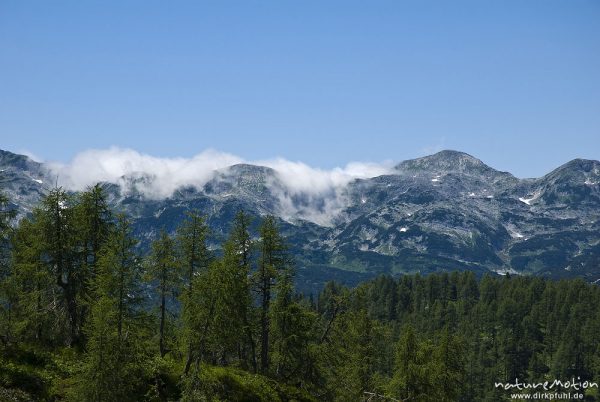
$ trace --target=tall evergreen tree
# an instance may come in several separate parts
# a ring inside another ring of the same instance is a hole
[[[11,277],[12,271],[9,250],[10,223],[16,214],[9,206],[9,200],[4,194],[0,192],[0,327],[4,327],[4,331],[0,333],[0,341],[7,342],[11,337],[11,332],[13,317],[13,308],[16,301],[16,292],[14,284]]]
[[[259,245],[260,253],[258,265],[257,269],[254,275],[254,283],[255,289],[259,296],[260,302],[260,328],[261,372],[266,373],[269,368],[269,328],[270,324],[269,316],[272,288],[278,275],[278,271],[282,270],[289,262],[289,258],[286,252],[286,248],[284,240],[280,234],[274,216],[267,216],[263,220],[259,230],[260,236]]]
[[[77,201],[74,212],[75,223],[81,247],[80,251],[83,265],[86,270],[92,278],[95,271],[101,249],[110,234],[113,219],[112,212],[108,204],[106,193],[100,183],[87,188],[87,190],[79,195]]]
[[[389,385],[389,393],[395,398],[402,400],[426,401],[435,399],[432,391],[434,386],[432,378],[433,374],[431,365],[429,361],[431,354],[431,345],[427,343],[419,341],[412,326],[408,325],[404,327],[401,336],[397,343],[395,359],[395,370],[391,381]]]
[[[271,325],[270,329],[272,336],[274,372],[276,377],[285,381],[299,383],[306,382],[310,376],[312,352],[309,346],[310,341],[314,340],[313,330],[316,320],[316,316],[295,299],[292,273],[289,269],[279,273],[280,278],[275,289],[275,298],[269,312]]]
[[[81,329],[80,314],[80,306],[78,302],[78,297],[83,287],[82,273],[78,266],[75,251],[75,234],[73,228],[73,217],[72,198],[61,188],[55,188],[42,201],[41,208],[42,212],[39,216],[43,237],[44,259],[50,271],[54,275],[57,286],[62,290],[62,301],[66,307],[68,332],[67,344],[78,343]]]
[[[249,279],[251,266],[251,259],[252,243],[249,231],[250,217],[241,210],[235,217],[230,235],[223,247],[223,256],[220,262],[215,265],[215,282],[219,284],[217,296],[217,305],[215,317],[215,329],[220,332],[219,337],[224,340],[223,347],[228,348],[236,348],[237,356],[242,365],[250,364],[253,371],[257,370],[256,347],[254,336],[254,329],[252,323],[253,310]],[[228,353],[225,349],[222,354],[221,359]]]
[[[163,229],[160,233],[159,238],[152,243],[152,250],[148,262],[148,278],[155,286],[159,299],[159,350],[162,358],[168,351],[166,337],[167,325],[167,297],[170,295],[175,295],[180,284],[178,268],[178,263],[175,252],[175,244],[173,239]]]
[[[196,210],[186,214],[186,218],[177,231],[176,242],[178,263],[184,274],[186,285],[181,294],[183,336],[186,346],[186,361],[184,371],[186,375],[195,356],[200,356],[200,349],[206,335],[209,323],[204,315],[205,300],[208,300],[208,305],[214,305],[212,291],[206,289],[205,284],[211,280],[208,272],[208,268],[211,257],[207,244],[207,238],[209,229],[201,215]],[[197,342],[201,338],[202,342]]]
[[[78,398],[100,402],[137,400],[137,389],[140,385],[143,360],[139,351],[142,341],[140,337],[141,331],[138,315],[140,296],[139,286],[141,270],[139,258],[135,250],[136,240],[132,238],[130,224],[124,216],[119,215],[116,226],[99,253],[98,272],[93,281],[93,302],[91,308],[91,316],[85,327],[88,339],[86,358],[79,380]]]

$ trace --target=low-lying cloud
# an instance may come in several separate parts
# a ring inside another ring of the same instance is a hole
[[[389,173],[393,164],[389,162],[379,164],[373,163],[352,162],[343,167],[337,167],[329,170],[314,168],[304,163],[291,161],[281,158],[257,161],[248,161],[238,156],[213,150],[206,150],[190,158],[163,158],[146,155],[131,149],[113,147],[102,150],[89,150],[79,153],[69,164],[53,163],[48,164],[53,173],[58,176],[58,183],[71,190],[80,191],[99,182],[106,182],[118,184],[126,190],[131,181],[137,179],[135,187],[146,197],[152,199],[163,199],[172,195],[176,189],[190,186],[202,191],[203,186],[215,176],[216,171],[241,163],[246,163],[273,168],[282,187],[273,186],[272,191],[279,201],[279,214],[286,219],[301,218],[321,224],[328,224],[334,215],[347,204],[342,191],[348,183],[357,178],[369,178]]]

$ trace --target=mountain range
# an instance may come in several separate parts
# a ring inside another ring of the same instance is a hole
[[[120,177],[118,181],[102,183],[113,207],[130,215],[142,247],[146,247],[162,227],[173,232],[188,210],[196,209],[205,215],[212,230],[211,245],[216,248],[227,234],[232,217],[240,208],[257,217],[267,214],[278,216],[283,233],[287,236],[297,266],[297,284],[302,291],[315,291],[330,279],[352,285],[377,274],[427,273],[436,271],[469,270],[478,273],[539,275],[554,278],[581,277],[590,282],[600,282],[600,161],[575,159],[539,178],[523,179],[491,168],[475,157],[462,152],[446,150],[432,155],[399,163],[382,175],[370,178],[357,179],[318,193],[292,191],[276,169],[263,166],[239,164],[215,170],[201,186],[182,186],[167,197],[150,197],[143,189],[156,178],[143,172]],[[0,151],[0,190],[7,195],[21,217],[27,215],[58,180],[51,166],[8,151]]]

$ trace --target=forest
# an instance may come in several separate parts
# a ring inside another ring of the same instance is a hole
[[[294,260],[273,216],[267,216],[256,222],[241,210],[232,221],[226,242],[217,248],[209,246],[210,232],[201,211],[190,211],[175,233],[156,232],[147,251],[133,233],[128,217],[111,209],[100,184],[74,195],[59,188],[51,190],[36,209],[16,223],[7,197],[0,197],[0,401],[509,401],[516,391],[495,384],[567,381],[591,385],[578,390],[586,400],[598,400],[600,376],[600,288],[582,280],[552,281],[538,277],[513,275],[476,277],[472,272],[443,272],[427,275],[381,276],[351,289],[330,281],[318,294],[298,294],[294,288]],[[524,388],[519,394],[534,394],[540,388]]]

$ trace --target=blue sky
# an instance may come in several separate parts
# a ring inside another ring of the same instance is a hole
[[[354,161],[404,160],[447,148],[468,152],[494,167],[524,177],[538,176],[575,157],[600,159],[600,2],[596,1],[312,1],[199,1],[29,2],[0,1],[0,149],[28,151],[46,160],[68,161],[81,151],[119,146],[160,157],[189,157],[211,147],[252,161],[279,156],[327,169]]]

